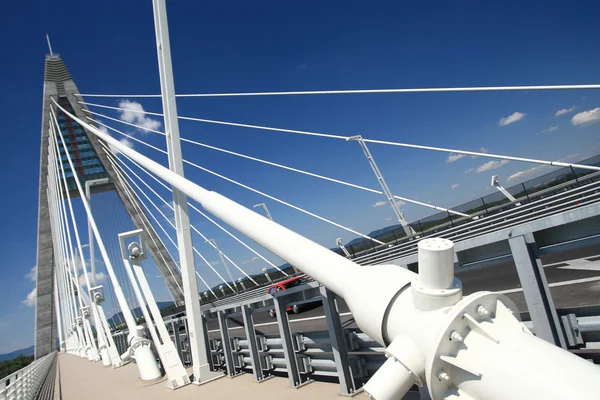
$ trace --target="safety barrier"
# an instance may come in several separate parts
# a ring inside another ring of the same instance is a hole
[[[0,400],[25,400],[39,398],[43,391],[44,383],[49,375],[51,368],[56,368],[56,352],[53,352],[33,362],[29,365],[15,372],[0,380]]]

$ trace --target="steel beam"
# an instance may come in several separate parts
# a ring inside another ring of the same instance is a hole
[[[228,325],[226,315],[224,311],[219,311],[217,315],[221,337],[223,354],[224,354],[227,372],[228,376],[232,377],[237,374],[233,360],[233,356],[231,342],[228,329]]]
[[[289,324],[289,320],[286,308],[285,296],[278,296],[274,298],[275,309],[277,316],[277,320],[285,359],[286,367],[291,386],[294,387],[298,387],[303,383],[300,374],[295,352],[293,346],[293,340]]]
[[[541,260],[540,261],[538,250],[533,234],[528,234],[510,238],[508,240],[516,267],[527,305],[537,336],[549,342],[561,347],[566,348],[566,343],[558,315],[554,306]]]
[[[255,330],[252,315],[252,310],[246,305],[242,305],[242,312],[244,327],[248,344],[252,365],[254,380],[257,382],[262,382],[266,377],[262,368]]]
[[[326,320],[331,341],[333,354],[339,380],[342,395],[350,395],[354,393],[356,388],[349,362],[348,351],[342,326],[336,302],[336,295],[325,287],[321,285],[320,289]]]

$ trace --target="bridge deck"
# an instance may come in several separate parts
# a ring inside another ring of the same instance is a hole
[[[196,399],[200,398],[223,399],[241,398],[248,399],[309,399],[313,400],[330,399],[339,399],[339,384],[315,382],[297,389],[288,388],[288,379],[276,377],[260,383],[253,382],[251,374],[244,374],[235,378],[224,377],[200,386],[190,385],[174,391],[167,389],[165,380],[150,384],[143,384],[138,378],[136,366],[132,363],[115,370],[109,367],[105,367],[99,362],[95,363],[66,353],[61,353],[58,357],[58,364],[60,376],[60,388],[63,400],[98,399],[125,400],[141,398],[148,400],[169,398],[173,400],[182,399]],[[367,399],[366,394],[359,394],[355,399]]]

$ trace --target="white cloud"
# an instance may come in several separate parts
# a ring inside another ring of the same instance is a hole
[[[21,303],[29,307],[32,307],[36,305],[37,289],[38,288],[34,288],[26,297]]]
[[[493,160],[482,165],[476,169],[475,170],[476,173],[480,173],[499,168],[504,165],[510,162],[508,161],[510,160],[503,160],[499,161]]]
[[[519,112],[514,112],[514,113],[507,117],[503,118],[500,119],[498,123],[499,126],[505,126],[512,123],[516,122],[524,118],[527,114]]]
[[[379,201],[375,203],[372,207],[374,208],[384,206],[388,203],[387,202],[382,200],[383,201]]]
[[[571,108],[565,109],[561,109],[557,111],[556,111],[555,115],[556,117],[569,113],[573,112],[576,108],[576,106],[572,106]]]
[[[37,266],[33,266],[28,273],[24,275],[24,277],[34,282],[38,281],[37,280]]]
[[[460,160],[460,159],[466,157],[464,156],[466,155],[462,154],[451,153],[448,157],[447,161],[445,162],[450,163]]]
[[[391,221],[394,219],[391,217],[387,217],[386,216],[385,221]]]
[[[406,202],[400,200],[396,200],[396,205],[399,207],[406,204]]]
[[[594,109],[582,112],[577,114],[572,117],[571,122],[573,126],[583,126],[590,125],[595,123],[600,122],[600,107]]]
[[[95,275],[95,283],[100,284],[105,281],[107,277],[104,273],[98,271]],[[84,274],[79,275],[79,283],[81,287],[87,287]],[[89,271],[88,276],[91,281],[91,271],[90,273]]]
[[[552,126],[547,129],[540,131],[540,133],[547,133],[555,131],[559,129],[560,128],[556,125]]]
[[[519,171],[509,176],[505,181],[510,182],[520,179],[529,179],[536,175],[551,167],[547,165],[537,165],[539,166],[532,167],[528,169]],[[574,162],[578,161],[583,157],[577,153],[576,154],[572,154],[556,160],[562,162]]]
[[[452,189],[455,189],[459,187],[459,184],[456,183],[452,185],[451,186],[450,188]]]
[[[487,154],[489,152],[487,148],[483,147],[481,147],[480,150],[481,153],[483,153]],[[479,156],[475,156],[475,155],[470,157],[472,158],[472,159],[480,157]]]
[[[471,168],[466,170],[463,172],[466,174],[468,174],[475,171],[475,170],[474,168]]]
[[[509,176],[505,181],[509,182],[513,181],[519,178],[527,178],[533,175],[533,174],[546,167],[545,165],[540,165],[542,166],[538,166],[530,168],[525,170],[519,171]]]
[[[161,122],[153,119],[147,116],[145,111],[143,107],[139,102],[127,100],[126,99],[119,102],[119,108],[127,109],[124,111],[120,111],[120,118],[122,121],[137,125],[141,127],[140,131],[144,132],[147,130],[158,130],[161,126]]]
[[[240,264],[248,264],[258,260],[260,258],[256,256],[253,256],[253,257],[247,260],[241,261]]]

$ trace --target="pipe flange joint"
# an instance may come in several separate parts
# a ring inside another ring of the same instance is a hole
[[[474,331],[484,335],[491,341],[499,342],[493,333],[480,324],[485,321],[496,320],[500,312],[505,320],[508,314],[512,322],[526,330],[519,321],[519,314],[516,305],[505,295],[489,292],[478,292],[464,298],[450,309],[431,350],[427,357],[426,370],[425,374],[430,397],[434,399],[444,398],[448,393],[455,389],[453,379],[456,368],[478,378],[482,377],[476,365],[472,365],[459,361],[456,357],[461,349],[465,346],[464,342],[468,340],[468,336]]]
[[[418,386],[423,386],[424,382],[425,368],[425,357],[411,339],[406,336],[400,335],[394,338],[389,346],[384,351],[385,356],[390,359],[401,364],[405,368],[413,375]]]
[[[421,282],[419,277],[415,277],[411,283],[411,288],[415,306],[422,311],[427,311],[436,310],[445,307],[451,306],[459,302],[462,297],[462,283],[458,278],[454,278],[451,287],[440,289],[433,289],[424,287]]]

